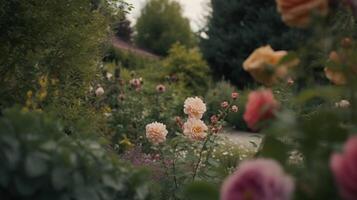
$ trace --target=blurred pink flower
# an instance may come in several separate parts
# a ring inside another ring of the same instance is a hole
[[[104,93],[104,89],[102,87],[98,87],[95,92],[96,96],[98,97],[103,95]]]
[[[160,84],[156,86],[156,91],[159,93],[164,93],[166,91],[166,87],[164,85]]]
[[[221,200],[247,200],[245,199],[254,200],[290,200],[294,189],[294,183],[291,177],[285,174],[283,170],[279,164],[275,160],[261,159],[260,159],[243,162],[233,174],[225,180],[221,190]]]
[[[184,113],[188,115],[191,118],[201,119],[203,115],[206,111],[206,106],[204,102],[200,98],[196,97],[192,98],[192,97],[188,98],[187,98],[184,103]]]
[[[278,109],[279,108],[279,104],[275,99],[273,94],[271,90],[267,89],[265,90],[259,90],[251,92],[248,97],[248,101],[246,105],[246,109],[243,117],[249,128],[254,129],[252,130],[257,129],[257,123],[258,123],[264,120],[274,117],[274,111]]]
[[[357,198],[357,142],[357,136],[350,138],[344,146],[344,152],[339,154],[336,153],[332,155],[330,162],[330,167],[332,171],[335,178],[336,184],[339,189],[341,195],[343,199],[348,200],[356,200]]]

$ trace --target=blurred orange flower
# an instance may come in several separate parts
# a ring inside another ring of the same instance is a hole
[[[282,16],[282,19],[287,25],[297,27],[305,27],[309,24],[310,20],[310,17],[311,13],[316,12],[321,15],[326,15],[328,12],[328,0],[276,0],[278,9]]]

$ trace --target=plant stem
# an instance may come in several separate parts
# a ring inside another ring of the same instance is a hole
[[[204,142],[199,154],[199,158],[194,168],[192,179],[192,181],[194,181],[196,176],[197,176],[199,165],[201,163],[202,157],[203,152],[206,147],[207,144],[210,138],[211,134],[209,134]]]

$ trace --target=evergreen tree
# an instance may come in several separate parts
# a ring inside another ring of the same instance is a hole
[[[277,13],[275,0],[211,0],[212,14],[210,17],[206,33],[208,37],[201,40],[201,47],[204,55],[218,79],[223,77],[229,80],[234,84],[241,88],[253,84],[252,79],[248,73],[243,70],[242,64],[252,51],[260,46],[270,44],[276,50],[282,49],[287,50],[295,48],[298,41],[300,42],[303,37],[301,33],[288,27],[282,22],[279,14]]]
[[[133,29],[131,27],[131,23],[124,15],[123,19],[119,20],[119,22],[115,23],[114,28],[113,26],[114,30],[115,36],[121,39],[122,40],[130,43],[132,40]]]
[[[138,20],[136,26],[137,31],[136,42],[140,47],[146,48],[158,54],[162,55],[166,55],[171,46],[175,43],[178,42],[183,45],[188,46],[192,46],[194,39],[193,34],[190,28],[189,20],[182,16],[182,9],[179,3],[169,0],[150,0],[142,10],[141,15]]]

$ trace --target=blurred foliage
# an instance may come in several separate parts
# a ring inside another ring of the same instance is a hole
[[[182,10],[181,5],[177,2],[170,0],[150,0],[141,11],[141,15],[138,19],[136,24],[136,28],[137,34],[135,40],[136,44],[141,47],[150,50],[154,53],[161,55],[167,55],[169,50],[174,43],[179,42],[184,45],[190,47],[194,45],[195,41],[193,33],[191,31],[189,21],[188,19],[182,16]]]
[[[154,199],[150,191],[153,188],[147,178],[147,174],[141,170],[134,169],[118,160],[117,156],[103,150],[102,146],[96,142],[88,138],[76,139],[63,134],[63,128],[60,123],[43,114],[34,112],[28,113],[21,112],[15,108],[9,110],[5,110],[3,115],[0,119],[0,157],[2,161],[0,168],[0,195],[2,199],[61,199],[94,200],[100,199],[104,200],[123,199]]]
[[[44,76],[46,80],[46,87],[42,92],[41,103],[37,105],[39,109],[55,113],[59,117],[68,125],[68,133],[76,132],[77,125],[84,121],[91,121],[94,126],[88,126],[88,130],[98,131],[95,113],[86,100],[86,96],[90,81],[94,79],[100,62],[103,48],[111,18],[121,14],[115,6],[120,6],[123,1],[101,1],[83,0],[73,1],[69,0],[59,1],[47,1],[41,0],[19,1],[10,0],[0,2],[0,15],[1,19],[0,28],[0,40],[2,44],[0,48],[0,110],[15,104],[25,105],[28,91],[35,93],[40,89],[38,81]],[[115,9],[115,13],[110,12]]]
[[[125,14],[124,16],[115,23],[114,22],[113,29],[115,36],[124,41],[127,42],[131,43],[132,41],[132,35],[134,31],[131,26],[131,23],[127,18]]]
[[[167,72],[170,77],[177,79],[177,82],[181,83],[190,93],[185,95],[203,95],[208,88],[210,83],[210,72],[209,68],[207,64],[203,58],[199,50],[195,48],[194,49],[190,49],[176,42],[169,51],[169,55],[163,60],[163,64],[164,68]]]
[[[212,13],[209,17],[209,21],[206,30],[207,37],[201,38],[201,48],[204,56],[214,73],[213,75],[218,79],[224,78],[230,81],[241,89],[255,84],[249,74],[243,70],[242,65],[244,61],[257,47],[269,44],[276,50],[288,50],[296,48],[304,39],[303,31],[288,28],[281,20],[276,8],[276,4],[274,0],[268,0],[264,1],[258,0],[211,0]]]

